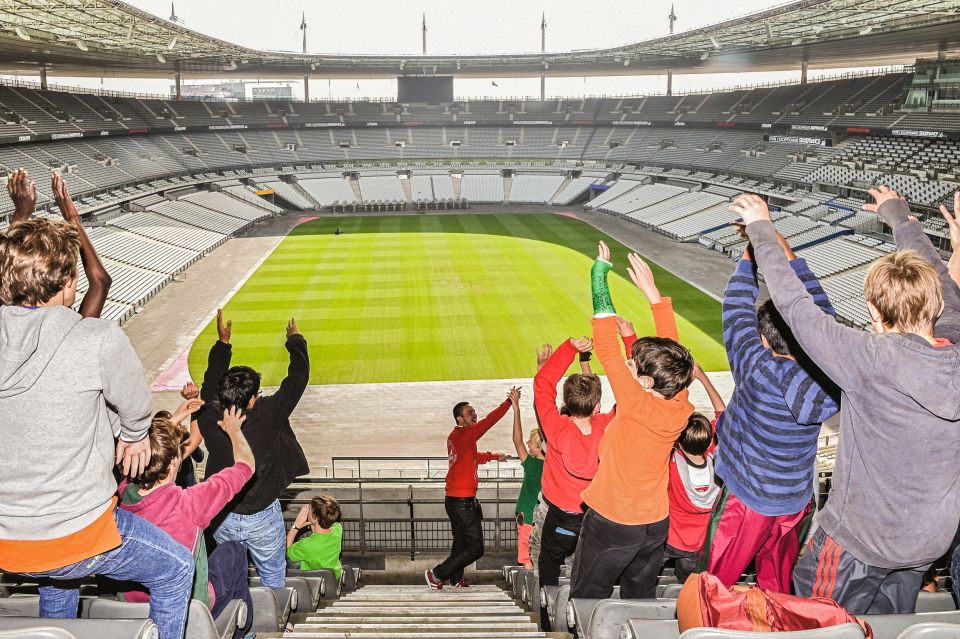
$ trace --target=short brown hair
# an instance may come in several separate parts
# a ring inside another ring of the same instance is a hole
[[[340,506],[336,499],[328,495],[321,494],[314,497],[310,502],[311,512],[321,528],[330,528],[335,523],[340,520],[341,514]]]
[[[563,386],[563,402],[571,417],[578,418],[591,417],[601,398],[602,390],[599,376],[595,374],[575,373],[567,377]]]
[[[713,439],[713,429],[710,420],[699,412],[694,412],[689,418],[686,426],[678,438],[677,443],[683,451],[691,455],[704,455],[707,451],[712,443]]]
[[[181,455],[185,432],[180,426],[167,417],[154,417],[148,435],[150,440],[151,456],[149,464],[137,480],[137,484],[143,489],[150,489],[157,485],[167,475],[171,462]]]
[[[35,305],[48,301],[65,288],[69,281],[77,278],[77,262],[80,244],[77,230],[67,222],[35,218],[15,224],[0,235],[0,304],[12,306]]]
[[[636,340],[632,347],[631,356],[636,366],[637,375],[652,377],[654,384],[653,389],[669,400],[692,383],[694,371],[694,360],[688,349],[672,339],[660,337],[643,337]]]
[[[890,253],[874,261],[869,268],[864,284],[865,299],[877,309],[884,325],[903,332],[921,332],[930,328],[941,313],[943,301],[940,277],[936,268],[913,251],[905,250]]]

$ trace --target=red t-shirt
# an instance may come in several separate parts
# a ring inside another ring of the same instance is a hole
[[[542,479],[542,491],[545,498],[560,509],[575,513],[583,512],[581,493],[587,488],[597,471],[599,460],[599,446],[606,428],[614,416],[614,412],[594,415],[591,420],[591,433],[585,436],[570,418],[560,415],[556,403],[558,383],[577,355],[577,349],[568,340],[561,344],[536,375],[534,382],[535,407],[545,436],[547,448]]]
[[[447,443],[449,465],[446,477],[446,495],[452,497],[475,497],[478,485],[477,465],[498,459],[497,453],[477,452],[477,441],[495,424],[503,418],[510,406],[509,398],[478,423],[469,426],[455,427],[448,436]]]
[[[691,465],[682,453],[676,449],[671,453],[668,487],[669,510],[670,516],[667,544],[676,549],[691,552],[700,551],[703,547],[712,509],[720,490],[715,487],[715,479],[713,461],[716,442],[716,438],[705,453],[705,463],[703,469]],[[686,483],[681,476],[681,463],[686,467],[684,475],[690,479]],[[689,494],[690,489],[698,495],[696,504]],[[714,435],[716,422],[721,413],[717,412],[713,421]]]

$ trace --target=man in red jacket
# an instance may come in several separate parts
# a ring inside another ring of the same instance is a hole
[[[425,573],[427,583],[431,589],[440,590],[446,582],[455,587],[468,587],[467,581],[463,577],[464,568],[481,558],[484,552],[481,507],[476,497],[478,483],[477,466],[482,463],[507,460],[504,454],[477,451],[477,442],[489,429],[503,418],[515,398],[519,402],[520,389],[513,386],[504,402],[478,423],[476,410],[467,402],[461,402],[455,405],[453,413],[456,423],[447,440],[449,466],[446,481],[445,509],[450,520],[453,537],[453,544],[450,556],[443,562]]]

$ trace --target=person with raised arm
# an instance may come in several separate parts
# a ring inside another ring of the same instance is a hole
[[[246,417],[243,432],[256,459],[256,471],[215,522],[214,538],[217,542],[240,541],[247,546],[264,586],[276,588],[284,586],[286,565],[286,532],[279,497],[296,477],[308,474],[309,468],[305,455],[290,424],[290,418],[309,382],[310,365],[306,340],[300,333],[294,319],[289,320],[286,327],[285,347],[289,354],[288,372],[275,393],[266,397],[261,394],[259,373],[248,366],[231,366],[232,352],[231,348],[232,320],[224,322],[222,309],[218,309],[216,318],[218,339],[211,348],[200,391],[204,404],[196,416],[208,453],[205,473],[210,476],[234,464],[233,446],[228,435],[218,426],[224,411],[236,406]]]
[[[80,579],[96,575],[140,583],[150,591],[150,618],[158,625],[160,639],[182,639],[194,566],[191,554],[156,526],[117,507],[114,465],[126,476],[136,479],[151,462],[148,432],[152,410],[151,397],[143,367],[124,332],[112,321],[83,317],[71,309],[76,297],[77,257],[81,244],[77,228],[68,222],[24,218],[0,235],[0,433],[5,443],[0,458],[4,481],[0,481],[0,498],[5,516],[0,517],[0,570],[29,575],[40,583],[40,617],[77,617]]]
[[[607,274],[612,267],[609,248],[600,241],[597,259],[592,268],[594,350],[613,389],[618,410],[605,432],[599,448],[599,463],[596,475],[581,496],[588,507],[584,516],[571,579],[571,598],[608,598],[619,580],[622,598],[654,598],[657,578],[663,557],[669,522],[668,485],[670,452],[692,413],[687,388],[693,380],[694,362],[689,350],[679,344],[671,300],[661,296],[649,266],[637,254],[630,254],[628,274],[650,301],[658,336],[642,337],[633,342],[629,360],[625,362],[617,340],[617,314],[609,292]]]
[[[447,438],[448,461],[449,465],[445,481],[445,509],[451,524],[453,542],[450,555],[442,562],[424,573],[427,584],[431,589],[441,590],[445,584],[458,588],[469,587],[468,581],[464,577],[464,569],[484,555],[482,523],[483,513],[476,496],[478,485],[478,464],[507,460],[506,454],[489,452],[477,452],[477,441],[505,416],[508,409],[519,401],[520,389],[514,386],[509,392],[507,399],[483,419],[478,421],[476,411],[469,402],[461,401],[454,406],[453,413],[456,424]]]
[[[519,395],[512,396],[511,400],[513,411],[513,426],[512,439],[523,470],[523,478],[516,506],[518,533],[518,561],[525,569],[532,570],[533,566],[530,555],[530,538],[534,525],[534,517],[533,512],[537,504],[540,491],[544,464],[543,441],[539,428],[531,429],[528,440],[524,441],[519,406]]]
[[[876,259],[868,269],[864,289],[872,333],[843,326],[818,306],[782,251],[767,205],[758,195],[745,194],[734,200],[730,211],[743,218],[756,262],[778,310],[804,352],[841,389],[840,428],[831,493],[819,514],[811,541],[794,568],[793,581],[796,595],[831,598],[854,614],[912,613],[926,569],[949,549],[960,519],[960,385],[958,347],[936,336],[942,322],[951,333],[960,323],[960,292],[917,221],[910,219],[909,205],[894,191],[883,187],[869,191],[876,203],[865,205],[892,227],[900,250]]]

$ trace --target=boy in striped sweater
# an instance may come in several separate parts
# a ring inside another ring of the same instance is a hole
[[[759,588],[789,593],[793,566],[811,521],[816,449],[821,423],[838,412],[838,405],[819,371],[805,357],[771,301],[756,307],[759,287],[749,245],[727,285],[722,307],[724,341],[736,389],[717,425],[716,475],[723,481],[723,490],[714,508],[699,568],[717,576],[727,586],[733,585],[753,560]],[[778,235],[779,243],[792,268],[818,306],[828,315],[835,314],[824,291],[804,260],[797,258],[784,238]]]

